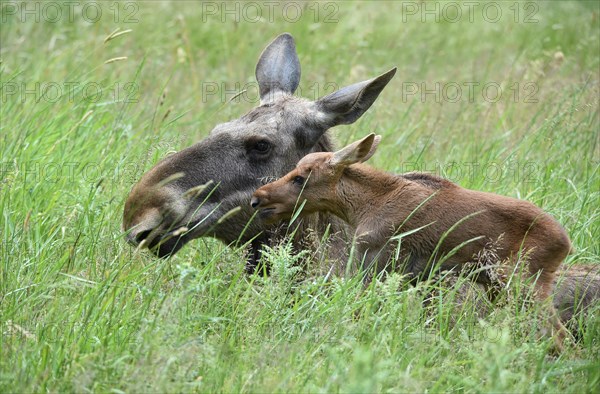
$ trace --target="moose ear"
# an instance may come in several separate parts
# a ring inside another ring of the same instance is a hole
[[[385,86],[387,85],[396,72],[396,67],[375,78],[348,86],[341,89],[318,100],[316,104],[326,127],[331,127],[341,124],[350,124],[356,121],[371,106]]]
[[[339,166],[337,165],[347,166],[355,163],[367,161],[374,153],[381,139],[381,136],[372,133],[360,140],[355,142],[336,152],[333,155],[329,162],[333,166]]]
[[[281,92],[289,94],[293,94],[298,86],[300,78],[300,63],[296,52],[294,38],[288,33],[283,33],[276,38],[265,48],[260,57],[256,67],[256,78],[258,83],[261,100],[261,105],[273,101],[276,94]]]

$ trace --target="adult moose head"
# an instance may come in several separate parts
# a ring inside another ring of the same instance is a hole
[[[395,68],[375,78],[348,86],[315,101],[311,101],[293,96],[300,80],[300,66],[292,35],[285,33],[277,37],[263,52],[255,69],[260,93],[260,105],[240,118],[216,126],[204,140],[164,159],[147,172],[131,190],[124,208],[123,227],[131,244],[148,248],[159,257],[171,256],[192,239],[204,236],[214,237],[228,244],[237,241],[246,242],[268,232],[271,227],[259,220],[253,220],[249,203],[252,193],[264,183],[264,179],[282,176],[293,168],[300,158],[311,152],[332,150],[333,146],[327,130],[336,125],[353,123],[370,107],[395,73]],[[253,244],[255,257],[260,245]]]

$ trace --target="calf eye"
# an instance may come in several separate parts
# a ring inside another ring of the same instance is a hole
[[[295,176],[292,182],[297,185],[299,186],[303,186],[305,181],[305,178],[301,176]]]

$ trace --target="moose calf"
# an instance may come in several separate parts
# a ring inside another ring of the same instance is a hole
[[[529,202],[489,193],[465,189],[445,179],[425,173],[389,174],[361,164],[373,155],[382,137],[370,135],[336,152],[319,152],[309,154],[300,160],[294,170],[281,178],[256,190],[251,201],[251,206],[259,211],[260,217],[269,222],[291,218],[297,205],[304,199],[301,215],[322,211],[327,211],[343,219],[355,229],[356,244],[363,270],[372,267],[376,272],[395,269],[416,279],[434,269],[448,269],[466,266],[490,242],[496,242],[501,274],[508,278],[520,260],[526,264],[526,272],[535,279],[535,298],[545,302],[552,292],[555,273],[571,250],[571,243],[564,229],[551,216]],[[543,304],[549,308],[551,329],[555,330],[556,344],[560,349],[566,332],[551,304]],[[477,276],[477,282],[489,285],[495,280],[483,269]]]

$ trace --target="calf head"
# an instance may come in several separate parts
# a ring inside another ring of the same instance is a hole
[[[366,137],[347,146],[336,152],[318,152],[309,154],[300,160],[295,169],[276,181],[260,187],[253,195],[251,202],[251,207],[259,210],[261,218],[267,222],[275,222],[291,218],[297,209],[301,208],[300,216],[325,211],[334,213],[338,211],[338,197],[336,191],[336,187],[343,175],[344,169],[350,165],[368,160],[374,153],[382,137],[371,134]]]
[[[123,228],[130,243],[142,247],[147,247],[160,257],[172,255],[192,239],[204,236],[214,237],[226,243],[249,240],[271,227],[261,220],[251,220],[253,212],[249,205],[251,194],[269,178],[277,178],[291,170],[300,158],[311,152],[332,150],[332,146],[326,131],[336,125],[353,123],[369,108],[395,73],[395,68],[375,78],[346,87],[315,101],[311,101],[293,96],[300,80],[300,65],[292,36],[285,33],[276,38],[263,52],[256,67],[256,73],[261,101],[259,106],[237,119],[216,126],[205,139],[162,160],[144,175],[131,191],[125,204],[123,218]]]

